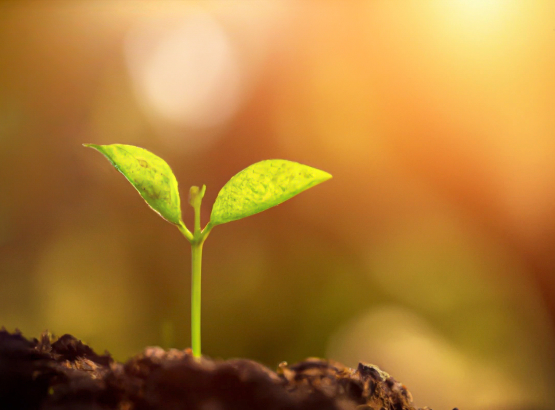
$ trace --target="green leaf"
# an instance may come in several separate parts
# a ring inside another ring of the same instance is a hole
[[[237,174],[222,188],[217,197],[210,218],[210,224],[213,226],[244,218],[263,211],[277,205],[314,186],[333,177],[326,172],[294,162],[283,160],[266,160],[251,165]]]
[[[159,157],[142,148],[134,146],[119,144],[106,145],[84,144],[82,145],[95,149],[104,155],[118,171],[120,171],[135,188],[151,208],[167,221],[177,225],[181,224],[181,211],[177,180],[168,164]]]

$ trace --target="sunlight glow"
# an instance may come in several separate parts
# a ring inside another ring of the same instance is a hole
[[[462,36],[466,38],[475,36],[483,40],[485,35],[496,32],[514,7],[510,2],[495,0],[458,0],[446,2],[436,2],[438,11],[443,15],[442,19],[447,26],[446,29],[448,32],[454,29],[453,35]]]
[[[126,46],[128,64],[137,89],[146,106],[163,118],[172,122],[195,128],[204,128],[217,125],[230,118],[237,108],[241,89],[238,60],[228,36],[219,23],[206,12],[196,11],[177,20],[163,21],[159,20],[154,24],[137,27],[134,31],[130,32]]]
[[[457,0],[449,3],[454,10],[455,14],[463,18],[471,18],[469,19],[492,17],[492,13],[497,13],[502,6],[500,0]]]

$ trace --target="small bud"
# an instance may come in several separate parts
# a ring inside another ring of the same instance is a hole
[[[194,208],[196,207],[200,207],[203,198],[205,193],[206,187],[207,186],[203,185],[201,190],[199,187],[195,186],[191,186],[189,194],[189,201],[190,205]]]

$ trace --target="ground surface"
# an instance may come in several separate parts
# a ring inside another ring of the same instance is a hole
[[[2,329],[0,333],[0,408],[24,410],[29,409],[52,410],[98,410],[107,409],[130,410],[302,410],[410,410],[414,410],[410,393],[404,386],[375,366],[360,363],[355,371],[336,362],[317,359],[308,359],[293,365],[281,364],[275,372],[256,362],[244,359],[217,361],[203,357],[199,362],[192,357],[190,350],[165,350],[155,347],[148,348],[124,364],[115,362],[108,354],[100,355],[69,334],[56,339],[45,333],[38,339],[27,340],[19,333],[10,333]]]

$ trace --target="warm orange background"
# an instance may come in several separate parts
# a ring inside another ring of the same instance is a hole
[[[99,154],[81,147],[81,143],[125,143],[145,147],[168,161],[180,183],[185,221],[192,224],[192,211],[186,202],[188,186],[206,184],[204,223],[219,189],[232,175],[257,160],[276,158],[295,160],[330,172],[335,178],[268,212],[215,228],[205,246],[203,280],[203,353],[215,357],[250,357],[274,367],[282,360],[293,362],[309,356],[331,357],[353,367],[360,361],[376,363],[407,385],[418,405],[441,409],[554,409],[555,350],[555,1],[436,1],[294,2],[276,1],[177,2],[173,1],[5,1],[0,3],[0,324],[36,337],[45,328],[57,334],[70,333],[123,361],[149,344],[183,348],[189,345],[189,246],[176,229],[151,212],[130,185]]]

